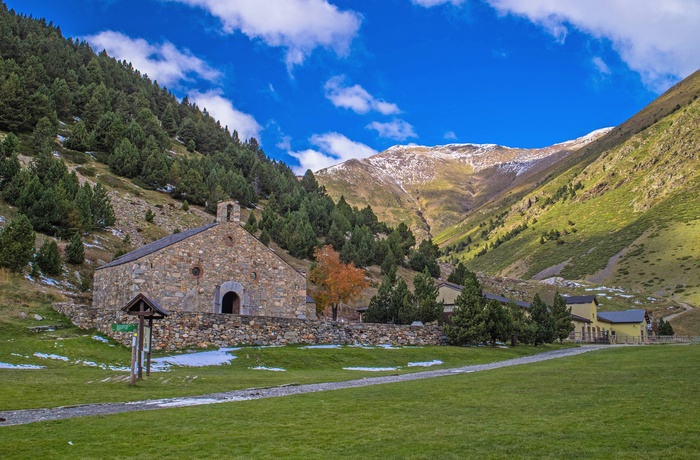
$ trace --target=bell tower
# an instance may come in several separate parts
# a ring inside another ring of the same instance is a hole
[[[236,201],[232,200],[227,200],[218,202],[217,207],[217,211],[216,222],[219,223],[240,223],[240,205]]]

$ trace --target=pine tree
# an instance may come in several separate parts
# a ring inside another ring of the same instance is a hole
[[[470,272],[465,265],[460,261],[455,268],[450,274],[447,279],[448,282],[456,284],[460,286],[464,284],[465,279]]]
[[[148,208],[145,214],[145,218],[146,222],[151,223],[153,222],[155,215],[155,213],[149,208]]]
[[[57,276],[61,274],[63,264],[57,244],[54,239],[48,239],[44,241],[36,256],[36,261],[42,273],[48,276]]]
[[[394,322],[397,324],[410,324],[417,319],[417,310],[415,302],[406,282],[403,278],[399,278],[392,295],[392,311],[395,311],[396,320]]]
[[[301,185],[308,193],[312,193],[317,191],[319,187],[318,183],[314,176],[313,172],[309,169],[307,169],[304,175],[301,180]]]
[[[1,143],[0,141],[0,189],[4,189],[6,185],[10,183],[15,176],[20,172],[21,168],[18,157],[18,152],[19,140],[13,133],[9,133]]]
[[[257,232],[257,220],[254,213],[252,212],[251,212],[247,221],[244,227],[249,233],[254,234]]]
[[[311,256],[317,243],[315,234],[308,220],[308,216],[304,212],[298,211],[289,214],[285,220],[281,230],[280,239],[279,243],[294,257],[307,258]]]
[[[396,270],[392,270],[386,275],[382,277],[377,293],[371,299],[367,310],[364,316],[364,322],[371,323],[392,323],[396,321],[396,313],[392,307],[393,293],[396,282],[397,284]]]
[[[67,262],[71,264],[78,265],[82,265],[85,259],[84,250],[84,245],[81,237],[79,233],[74,234],[66,248]]]
[[[536,327],[533,341],[535,345],[550,343],[554,340],[554,322],[547,305],[540,297],[537,293],[533,299],[530,309],[530,317]]]
[[[32,134],[31,141],[31,145],[35,152],[40,153],[51,153],[54,148],[57,131],[56,127],[48,117],[42,117],[36,125]]]
[[[507,307],[496,300],[491,300],[486,303],[485,310],[485,327],[491,343],[494,348],[497,342],[504,342],[511,337],[513,330],[513,322],[510,311]]]
[[[65,120],[72,114],[73,108],[72,103],[73,95],[66,81],[62,78],[55,78],[51,90],[51,97],[59,119]]]
[[[270,236],[267,230],[265,229],[263,229],[260,236],[260,241],[266,246],[268,246],[270,242]]]
[[[534,339],[536,331],[536,326],[521,307],[516,304],[515,301],[511,300],[508,305],[509,308],[513,326],[511,336],[511,345],[515,347],[519,342],[524,343],[534,343]]]
[[[175,118],[175,111],[172,104],[168,104],[161,118],[161,124],[163,129],[167,132],[169,136],[175,136],[177,132],[177,124]]]
[[[453,324],[446,326],[445,330],[450,343],[454,345],[479,344],[486,341],[489,337],[486,327],[486,319],[484,309],[485,301],[482,292],[481,284],[473,273],[465,278],[463,288],[460,294],[455,301],[456,305],[451,319]]]
[[[417,309],[416,316],[419,321],[426,323],[437,321],[441,321],[444,308],[444,301],[438,301],[439,290],[427,268],[422,273],[415,276],[413,281],[414,287],[414,296]]]
[[[345,235],[334,220],[331,225],[325,240],[326,243],[332,245],[335,250],[337,251],[341,251],[346,242]]]
[[[112,207],[106,189],[99,183],[94,186],[93,191],[91,207],[92,215],[93,228],[100,228],[100,229],[108,227],[114,224],[115,220],[114,212]]]
[[[35,235],[32,225],[28,218],[24,214],[19,214],[4,229],[0,230],[0,266],[7,268],[14,272],[21,272],[31,259],[34,251]]]
[[[0,85],[0,129],[15,132],[27,130],[26,121],[29,117],[29,109],[27,106],[27,99],[22,82],[16,73],[13,72],[8,75]]]
[[[131,178],[133,178],[137,176],[140,170],[139,162],[140,156],[137,148],[126,138],[122,138],[117,145],[113,153],[109,158],[109,167],[117,174]]]
[[[73,125],[71,130],[71,134],[68,139],[64,142],[64,146],[69,149],[85,152],[91,149],[94,144],[94,137],[88,131],[84,121],[80,121]]]
[[[660,317],[658,325],[658,335],[667,336],[673,336],[675,333],[673,328],[669,321],[664,321],[664,319]]]
[[[166,186],[168,179],[168,164],[166,156],[161,152],[157,150],[151,152],[144,163],[141,175],[145,183],[156,188]]]
[[[93,218],[91,209],[93,197],[93,192],[88,182],[85,182],[80,188],[76,194],[74,202],[81,220],[81,229],[84,231],[92,230],[93,226]]]
[[[567,305],[566,299],[557,292],[555,295],[551,309],[551,314],[553,322],[554,332],[554,338],[559,339],[560,343],[564,340],[568,338],[570,334],[574,329],[571,316],[571,307]]]

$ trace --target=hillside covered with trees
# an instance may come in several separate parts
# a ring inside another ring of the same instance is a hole
[[[200,205],[213,214],[217,201],[231,197],[248,207],[265,204],[261,216],[252,214],[246,228],[266,243],[272,240],[296,258],[311,258],[315,247],[327,243],[340,253],[343,262],[353,262],[358,266],[382,263],[385,274],[398,263],[439,276],[437,247],[430,242],[414,250],[416,239],[405,224],[392,228],[379,221],[370,206],[360,209],[349,206],[342,197],[335,203],[309,170],[300,181],[287,165],[266,155],[255,138],[240,139],[235,129],[223,126],[205,110],[174,94],[134,68],[130,63],[112,58],[104,51],[97,53],[85,42],[64,37],[60,28],[45,20],[22,16],[0,2],[0,136],[4,135],[0,181],[3,199],[29,218],[35,231],[62,237],[111,226],[115,219],[103,186],[91,186],[81,179],[95,174],[86,167],[69,172],[60,156],[78,164],[96,160],[107,165],[114,174],[130,179],[138,187],[163,191],[190,204]],[[29,157],[29,166],[23,169],[19,157]]]

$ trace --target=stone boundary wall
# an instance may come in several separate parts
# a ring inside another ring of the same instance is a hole
[[[418,327],[402,325],[363,323],[347,323],[268,317],[228,315],[211,313],[178,312],[160,320],[154,320],[153,345],[155,350],[164,349],[170,350],[193,347],[222,347],[248,345],[327,344],[398,345],[446,345],[447,339],[441,327],[432,325]],[[87,329],[95,329],[127,346],[131,344],[131,333],[112,332],[112,324],[137,323],[136,317],[127,315],[118,310],[99,309],[89,306],[67,302],[53,304],[54,309],[70,318],[74,325]]]

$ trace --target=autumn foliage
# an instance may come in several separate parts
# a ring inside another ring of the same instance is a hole
[[[348,302],[357,297],[369,284],[365,279],[364,270],[355,267],[353,263],[345,264],[341,262],[339,255],[330,244],[314,250],[314,257],[316,261],[311,270],[309,279],[314,286],[310,294],[316,304],[316,308],[319,315],[328,307],[332,307],[333,321],[337,320],[337,313],[339,304]]]

